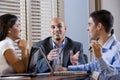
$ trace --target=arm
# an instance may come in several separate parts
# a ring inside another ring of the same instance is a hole
[[[72,52],[72,49],[70,52],[70,60],[72,64],[72,65],[83,64],[87,63],[87,56],[83,56],[85,55],[83,52],[83,45],[81,43],[77,42],[75,42],[74,45],[75,46]],[[74,53],[75,53],[75,54],[74,55]]]
[[[46,59],[40,59],[42,60],[38,60],[36,66],[37,66],[36,69],[37,67],[37,72],[40,73],[50,72],[50,69],[47,64],[45,60]]]
[[[44,71],[45,67],[48,69],[50,70],[48,71],[48,70],[44,72],[49,72],[52,71],[53,72],[52,66],[51,65],[53,64],[50,64],[54,62],[52,61],[59,58],[57,54],[58,50],[57,48],[55,49],[50,50],[49,54],[44,56],[45,55],[41,55],[45,58],[42,59],[44,63],[42,63],[41,68],[42,66]],[[47,67],[46,65],[47,63]],[[43,52],[43,54],[44,54],[44,53]]]
[[[102,47],[98,42],[94,42],[90,45],[92,46],[95,57],[98,59],[99,67],[101,70],[100,74],[98,79],[101,80],[118,80],[120,77],[119,78],[120,74],[119,75],[118,70],[115,70],[117,69],[113,66],[109,64],[106,63],[108,62],[104,62],[106,61],[102,58],[101,47]]]
[[[117,70],[112,66],[111,66],[105,62],[101,57],[98,61],[100,65],[101,72],[98,79],[101,80],[116,80],[120,79],[120,72]]]
[[[21,52],[22,55],[20,59],[16,54],[15,50],[11,49],[7,49],[4,54],[5,57],[7,61],[13,68],[16,73],[21,73],[26,72],[28,59],[29,55],[29,53],[27,51],[28,47],[27,49],[27,45],[25,40],[20,40],[18,44],[18,47],[21,49],[22,53]]]
[[[98,62],[96,61],[97,62],[93,62],[86,64],[73,66],[68,66],[68,71],[93,71],[97,70]]]
[[[40,44],[40,43],[37,43],[33,45],[33,47],[31,48],[31,51],[30,51],[30,59],[29,59],[29,64],[28,64],[29,68],[28,68],[28,72],[38,72],[38,73],[41,73],[41,72],[48,72],[49,70],[47,63],[46,63],[45,59],[43,57],[41,54],[40,50],[38,49],[40,47],[37,45],[36,44]],[[38,48],[35,48],[38,47]],[[45,53],[45,50],[44,53]],[[34,47],[35,46],[35,47]]]
[[[29,57],[29,49],[27,43],[27,41],[23,39],[19,41],[18,44],[18,45],[21,50],[22,55],[21,58],[26,69],[27,72],[28,63]]]

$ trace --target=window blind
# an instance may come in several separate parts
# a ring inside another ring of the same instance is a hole
[[[27,39],[30,49],[32,45],[32,44],[37,41],[42,40],[47,37],[50,36],[49,32],[50,22],[52,18],[57,17],[64,18],[63,16],[64,13],[63,6],[64,8],[63,4],[64,0],[0,0],[0,15],[7,13],[14,14],[18,17],[20,23],[21,29],[22,30],[21,33],[21,38],[23,38]],[[16,46],[16,49],[19,55],[20,51]],[[16,43],[15,45],[17,45]]]
[[[30,24],[29,24],[28,28],[29,32],[28,30],[29,34],[28,34],[29,36],[28,37],[30,46],[32,46],[33,43],[38,41],[41,40],[42,40],[47,37],[50,36],[49,31],[50,23],[51,19],[55,17],[59,17],[63,18],[63,13],[62,15],[63,11],[63,0],[32,0],[28,3],[32,4],[28,7],[30,11],[30,13],[28,15],[30,16],[29,19],[28,18]],[[59,9],[59,12],[56,10]]]
[[[0,0],[0,15],[2,15],[8,13],[16,15],[18,18],[21,28],[22,32],[21,30],[21,37],[26,39],[26,31],[25,22],[26,24],[25,19],[25,15],[24,10],[25,12],[24,4],[25,6],[24,0]],[[18,55],[20,51],[16,45],[17,45],[15,42],[15,46],[17,47],[15,47],[17,51]]]

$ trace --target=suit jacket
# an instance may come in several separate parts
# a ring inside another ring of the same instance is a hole
[[[42,53],[38,51],[37,54],[37,56],[34,56],[34,60],[35,59],[32,64],[32,67],[30,66],[31,62],[31,58],[32,58],[36,51],[36,48],[35,50],[34,46],[39,47],[41,47],[42,50],[46,56],[47,56],[52,49],[53,49],[52,38],[50,37],[47,38],[41,41],[35,43],[32,47],[30,53],[30,57],[28,66],[29,68],[28,67],[28,72],[34,72],[36,71],[37,73],[50,72],[50,69],[47,64],[45,60],[41,54]],[[84,64],[86,63],[85,58],[83,52],[83,47],[82,43],[74,41],[67,37],[65,37],[66,41],[65,40],[65,45],[63,49],[63,57],[62,61],[63,59],[62,66],[64,67],[68,67],[68,65],[72,65],[70,61],[70,50],[73,50],[74,55],[77,51],[80,51],[79,62],[79,64]],[[52,67],[53,62],[54,61],[49,61],[49,62]]]

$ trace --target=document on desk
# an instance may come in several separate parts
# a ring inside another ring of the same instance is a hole
[[[68,76],[66,75],[70,76],[68,75],[73,75],[86,76],[90,75],[91,74],[86,71],[59,71],[61,72],[48,73],[41,73],[35,74],[39,76],[45,75],[49,75],[60,76]]]
[[[89,75],[87,71],[63,71],[59,72],[54,72],[54,75],[63,75],[61,76],[66,75],[79,75],[84,76]]]
[[[31,77],[19,76],[3,76],[5,77],[0,77],[0,80],[22,80],[20,79],[25,80],[30,80],[31,78]]]
[[[19,77],[28,76],[28,77],[32,75],[30,72],[30,74],[28,73],[21,73],[19,74],[6,74],[0,75],[0,77],[7,77],[16,76],[14,77],[18,76]]]

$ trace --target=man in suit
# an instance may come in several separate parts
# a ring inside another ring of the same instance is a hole
[[[64,23],[60,18],[53,18],[51,21],[51,25],[49,30],[51,35],[52,36],[48,37],[45,39],[41,41],[35,43],[31,49],[31,53],[30,55],[34,54],[35,50],[34,46],[39,47],[41,48],[49,63],[55,71],[55,66],[59,64],[60,65],[64,67],[68,67],[66,66],[70,65],[85,64],[87,61],[84,56],[83,51],[83,47],[82,43],[74,41],[71,39],[65,36],[65,33],[67,28]],[[36,72],[39,73],[46,72],[50,72],[50,69],[48,65],[45,60],[41,54],[41,52],[39,52],[37,56],[38,56],[36,63],[34,62],[35,67],[36,65]],[[30,68],[29,70],[31,70]],[[31,56],[30,57],[31,59]]]

